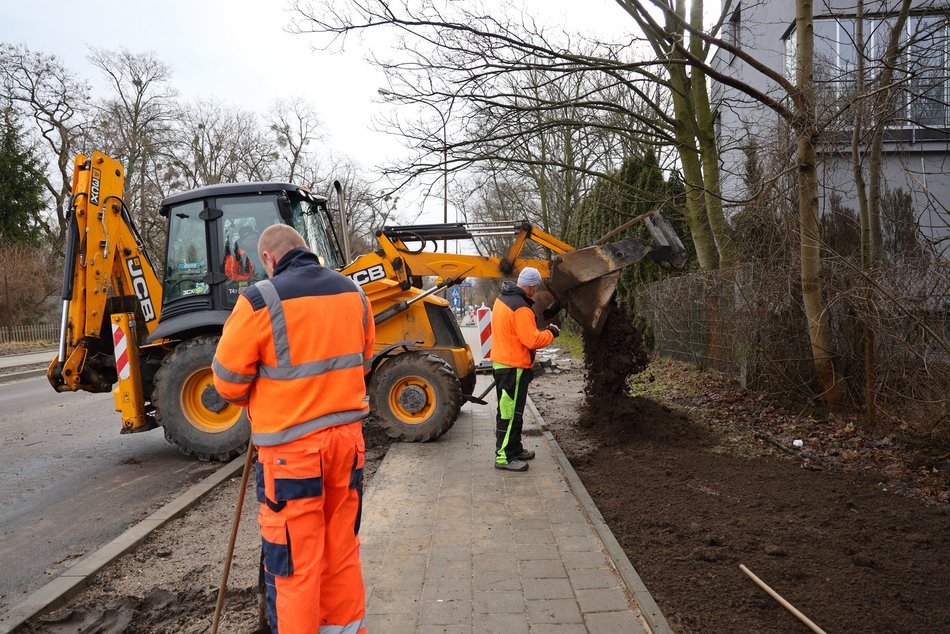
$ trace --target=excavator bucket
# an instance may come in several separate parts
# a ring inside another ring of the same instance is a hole
[[[548,286],[559,304],[564,307],[585,330],[594,334],[600,334],[609,313],[609,307],[619,281],[620,270],[647,257],[667,268],[681,268],[685,262],[685,250],[674,230],[659,212],[655,211],[643,218],[656,244],[648,245],[633,238],[627,238],[611,244],[600,244],[560,254],[554,257]]]
[[[608,315],[608,308],[619,281],[620,269],[640,261],[650,252],[650,247],[629,238],[616,243],[589,247],[557,255],[552,262],[551,276],[548,285],[557,300],[585,330],[597,334],[601,331]]]

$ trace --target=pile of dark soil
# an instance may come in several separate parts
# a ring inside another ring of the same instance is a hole
[[[628,378],[646,369],[649,362],[648,354],[644,347],[640,333],[626,314],[614,306],[600,335],[584,334],[585,378],[584,388],[585,406],[578,419],[578,426],[598,432],[605,441],[612,445],[619,445],[643,438],[665,439],[671,436],[689,435],[693,437],[701,436],[693,426],[683,419],[673,414],[669,408],[657,408],[654,403],[629,396]]]
[[[884,477],[809,468],[805,462],[777,454],[740,425],[728,439],[719,428],[704,427],[671,409],[671,402],[626,397],[626,384],[590,400],[591,389],[601,384],[587,377],[586,402],[580,396],[584,378],[575,374],[543,375],[532,384],[532,397],[620,544],[676,632],[803,632],[805,627],[738,570],[742,563],[828,632],[950,632],[950,512],[947,505],[928,505],[893,492]],[[709,402],[706,413],[725,427],[733,416],[730,409]]]

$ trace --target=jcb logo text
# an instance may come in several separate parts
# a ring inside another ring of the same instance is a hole
[[[364,285],[376,280],[381,279],[386,277],[385,268],[381,265],[374,265],[374,266],[349,274],[349,276],[360,286]]]
[[[127,258],[127,265],[131,278],[133,287],[140,304],[145,321],[150,322],[156,318],[155,310],[150,297],[142,266],[138,257]]]

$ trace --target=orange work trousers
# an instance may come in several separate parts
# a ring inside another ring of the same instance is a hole
[[[360,421],[324,429],[283,445],[258,448],[257,477],[257,496],[260,503],[259,521],[262,538],[262,564],[269,621],[273,634],[365,634],[365,595],[360,563],[358,534],[361,514],[365,446]]]

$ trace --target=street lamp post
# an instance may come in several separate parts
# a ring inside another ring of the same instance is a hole
[[[447,151],[447,120],[445,116],[442,112],[436,105],[426,101],[418,100],[413,101],[432,107],[438,114],[442,123],[443,191],[443,224],[448,224],[448,193],[447,184],[448,174]],[[394,97],[398,95],[385,88],[378,88],[377,91],[381,96],[388,97]],[[447,239],[443,239],[443,251],[447,253]]]

